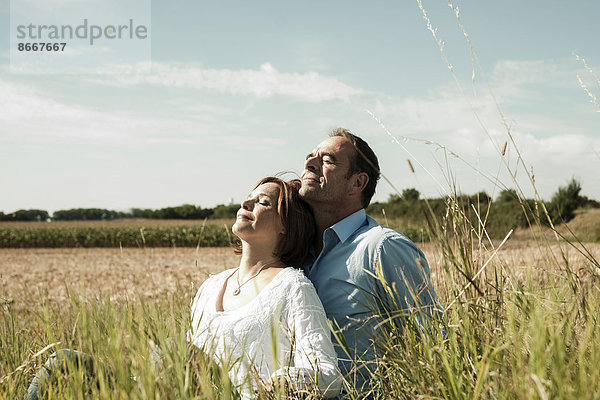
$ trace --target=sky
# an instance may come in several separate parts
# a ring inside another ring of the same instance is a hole
[[[366,140],[378,155],[383,175],[374,200],[384,201],[397,190],[416,188],[426,197],[439,197],[452,192],[473,193],[483,190],[495,197],[502,189],[519,187],[525,196],[549,199],[558,187],[574,177],[582,183],[582,194],[600,200],[600,30],[598,1],[478,0],[448,2],[432,1],[254,1],[120,1],[118,10],[106,0],[0,0],[0,211],[7,213],[20,209],[54,210],[93,207],[121,210],[194,204],[204,207],[243,201],[259,178],[284,172],[289,179],[301,174],[304,158],[335,127],[344,127]],[[15,38],[17,23],[80,25],[84,19],[105,29],[111,23],[132,21],[147,28],[146,38],[130,39],[65,40],[67,51],[44,55],[16,51],[17,44],[28,40]]]

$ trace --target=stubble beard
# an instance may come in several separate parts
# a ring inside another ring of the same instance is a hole
[[[331,186],[312,185],[303,185],[299,189],[299,197],[306,202],[312,207],[321,207],[322,205],[333,206],[337,204],[343,204],[345,200],[341,191],[342,189],[337,187]]]
[[[315,202],[319,202],[325,200],[327,196],[323,189],[319,186],[308,186],[302,185],[299,190],[299,194],[300,198],[312,206]]]

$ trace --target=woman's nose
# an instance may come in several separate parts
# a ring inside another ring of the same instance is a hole
[[[251,199],[246,199],[241,203],[241,207],[245,210],[250,211],[252,210],[252,206],[253,202],[252,203]]]

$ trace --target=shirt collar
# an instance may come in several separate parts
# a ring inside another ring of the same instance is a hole
[[[339,238],[340,242],[344,242],[359,228],[366,222],[366,213],[364,209],[361,209],[350,215],[328,228],[334,231]]]

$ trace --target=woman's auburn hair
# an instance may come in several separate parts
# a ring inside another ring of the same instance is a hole
[[[315,236],[316,228],[314,216],[308,204],[301,199],[299,195],[299,190],[301,186],[301,181],[297,179],[286,181],[276,177],[265,177],[256,184],[253,190],[266,183],[273,183],[277,185],[279,189],[279,194],[277,204],[277,212],[279,216],[285,232],[274,251],[274,256],[279,257],[284,264],[295,268],[302,269],[304,261],[307,257]],[[242,254],[241,244],[235,246],[235,254]]]

